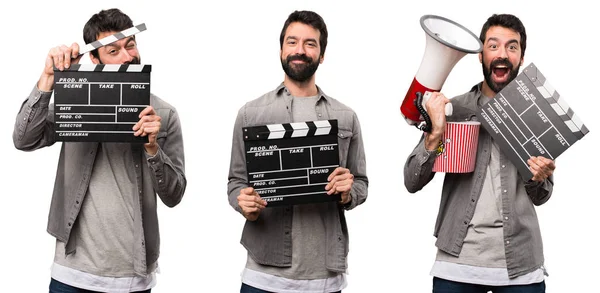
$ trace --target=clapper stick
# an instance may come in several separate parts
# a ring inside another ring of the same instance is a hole
[[[146,30],[146,25],[143,23],[138,25],[122,31],[106,37],[88,44],[82,47],[78,55],[82,55],[89,52],[109,44],[130,36],[134,35],[138,33]]]

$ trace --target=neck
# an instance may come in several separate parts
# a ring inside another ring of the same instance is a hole
[[[300,82],[292,80],[286,75],[284,79],[284,84],[292,96],[299,97],[306,97],[318,95],[318,91],[315,83],[315,79],[314,74],[311,78],[304,82]]]
[[[484,80],[482,84],[482,94],[486,97],[490,98],[490,99],[494,97],[497,93],[492,90],[488,85],[486,81]]]

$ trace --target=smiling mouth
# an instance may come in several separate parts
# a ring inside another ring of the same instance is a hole
[[[502,82],[507,80],[509,75],[509,68],[503,65],[499,65],[501,66],[497,66],[492,69],[493,77],[496,82]]]

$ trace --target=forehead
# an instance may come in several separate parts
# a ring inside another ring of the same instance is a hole
[[[493,38],[494,39],[500,41],[508,41],[515,40],[520,43],[520,34],[517,32],[511,29],[500,26],[493,26],[488,29],[486,33],[485,42],[486,42]]]
[[[312,26],[299,22],[293,22],[287,27],[284,38],[293,37],[300,39],[306,39],[310,38],[318,41],[320,36],[320,31]]]

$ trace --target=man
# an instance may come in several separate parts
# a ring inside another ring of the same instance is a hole
[[[283,27],[280,37],[280,57],[285,74],[284,81],[274,90],[248,103],[240,109],[235,124],[229,175],[228,192],[230,205],[247,219],[242,235],[241,243],[248,251],[247,263],[242,275],[242,286],[240,292],[339,292],[346,286],[345,273],[347,268],[348,234],[344,212],[361,204],[366,200],[368,184],[364,151],[359,123],[356,114],[351,109],[325,94],[315,83],[315,72],[324,59],[328,33],[323,18],[311,11],[296,11],[290,14]],[[338,138],[340,166],[333,171],[325,188],[330,195],[341,194],[341,200],[325,203],[278,207],[267,207],[267,203],[248,183],[242,128],[248,126],[321,120],[337,119],[339,128]]]
[[[438,253],[431,273],[434,277],[432,292],[545,292],[544,278],[545,272],[541,235],[534,206],[544,204],[552,195],[554,162],[543,157],[531,157],[528,161],[533,177],[529,180],[523,180],[515,167],[502,152],[482,126],[480,130],[475,170],[471,173],[456,174],[446,173],[444,182],[440,207],[434,234],[437,238]],[[475,111],[495,96],[498,92],[518,75],[519,67],[523,64],[526,45],[526,33],[522,22],[512,14],[492,15],[483,26],[480,36],[484,48],[478,56],[483,68],[484,82],[477,84],[468,92],[451,100],[455,110],[455,114],[447,119],[454,121],[476,119]],[[407,160],[404,168],[405,184],[409,192],[414,193],[423,188],[435,175],[432,168],[446,123],[444,107],[450,101],[440,93],[434,93],[425,106],[431,117],[433,128],[431,133],[426,133]]]
[[[150,105],[139,114],[140,119],[133,128],[134,136],[148,136],[148,143],[142,144],[114,143],[84,143],[66,142],[62,144],[49,216],[47,231],[57,239],[54,262],[51,274],[50,292],[149,292],[154,285],[159,251],[159,238],[156,193],[167,206],[172,207],[180,203],[186,187],[182,133],[178,115],[175,108],[151,94]],[[80,61],[79,45],[54,47],[49,51],[41,77],[18,113],[12,139],[17,149],[29,151],[55,144],[53,129],[54,120],[53,106],[49,105],[54,85],[54,67],[63,70]],[[101,10],[90,18],[83,30],[85,43],[90,43],[134,26],[132,20],[118,9]],[[134,35],[91,51],[90,58],[94,64],[137,64],[141,62]]]

